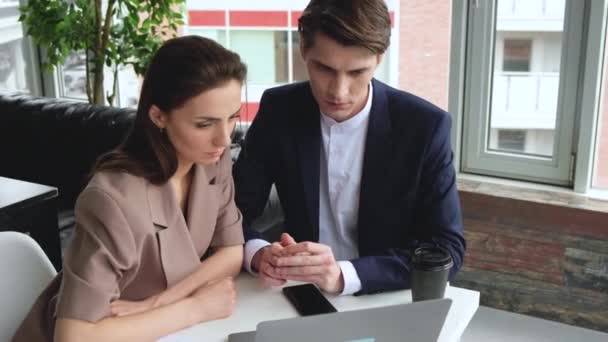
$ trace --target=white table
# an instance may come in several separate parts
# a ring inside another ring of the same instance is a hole
[[[253,276],[243,273],[237,279],[238,296],[236,309],[232,316],[226,319],[202,323],[163,338],[159,342],[168,342],[205,341],[214,342],[227,341],[227,336],[232,333],[244,331],[255,330],[258,323],[264,321],[290,318],[299,316],[296,311],[282,294],[280,288],[263,288]],[[446,322],[441,334],[441,341],[458,341],[479,306],[479,292],[455,287],[447,287],[445,296],[453,300]],[[326,295],[329,301],[335,306],[338,311],[345,311],[407,303],[412,302],[410,289],[391,292],[360,296],[338,296]],[[286,284],[292,286],[296,282]]]

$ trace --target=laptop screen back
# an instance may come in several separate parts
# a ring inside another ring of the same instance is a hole
[[[255,342],[272,342],[279,341],[302,342],[318,341],[329,342],[382,342],[405,341],[423,342],[437,341],[452,302],[449,298],[415,303],[336,313],[263,322],[258,325],[255,337]]]

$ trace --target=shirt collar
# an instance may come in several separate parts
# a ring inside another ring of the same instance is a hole
[[[329,127],[336,125],[347,131],[355,129],[365,122],[366,122],[369,117],[370,112],[372,103],[373,91],[373,87],[370,81],[368,88],[368,92],[367,101],[363,109],[352,117],[342,122],[338,122],[326,115],[325,113],[321,112],[321,121],[324,126]]]

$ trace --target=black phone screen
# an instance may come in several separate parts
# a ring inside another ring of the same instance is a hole
[[[337,312],[334,306],[327,300],[316,286],[312,284],[302,284],[304,285],[287,286],[282,289],[283,293],[294,306],[300,315],[305,316],[328,313]]]

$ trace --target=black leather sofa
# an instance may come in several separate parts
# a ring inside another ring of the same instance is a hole
[[[74,223],[73,209],[76,198],[86,183],[87,176],[97,157],[117,146],[127,134],[135,117],[135,110],[92,105],[72,100],[38,97],[16,93],[0,93],[0,176],[23,180],[57,187],[59,191],[58,208],[59,230],[68,230]],[[282,220],[282,213],[274,191],[263,216],[254,223],[254,228],[263,232],[268,232],[270,238],[275,236]],[[234,159],[238,154],[245,130],[239,128],[235,134],[232,151]]]
[[[34,97],[28,95],[2,93],[0,97],[0,176],[13,178],[57,187],[59,191],[59,211],[72,209],[76,198],[83,187],[91,167],[98,156],[118,145],[126,134],[135,116],[134,110],[96,106],[68,100]]]

